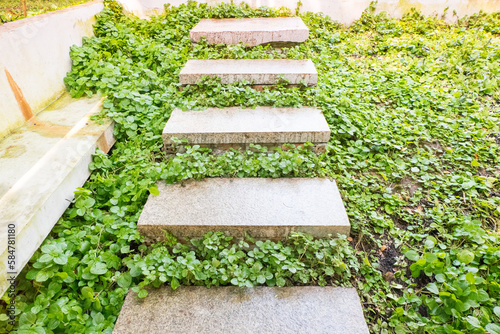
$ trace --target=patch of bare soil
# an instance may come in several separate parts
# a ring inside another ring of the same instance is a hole
[[[382,273],[386,279],[392,279],[391,275],[392,276],[395,271],[393,266],[396,264],[397,258],[402,255],[396,250],[393,242],[389,241],[386,245],[382,246],[379,252],[379,269]]]
[[[429,141],[426,141],[422,143],[425,146],[434,151],[440,152],[438,153],[444,152],[444,148],[440,143],[438,140],[433,140]]]
[[[401,181],[395,188],[395,189],[400,191],[401,192],[405,191],[408,192],[409,196],[412,197],[419,188],[417,181],[416,181],[411,178],[407,176],[405,176]]]

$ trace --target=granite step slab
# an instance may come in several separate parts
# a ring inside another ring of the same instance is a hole
[[[369,333],[358,295],[354,288],[323,287],[304,286],[300,287],[258,287],[252,288],[226,287],[211,288],[199,287],[181,287],[175,290],[165,286],[158,289],[152,289],[144,300],[139,300],[134,292],[130,292],[127,296],[116,324],[113,333],[118,334],[167,333],[176,334],[194,333],[201,334],[224,334],[228,333],[249,334],[364,334]]]
[[[198,43],[204,38],[209,45],[218,44],[234,45],[241,43],[252,47],[257,45],[273,43],[301,43],[307,40],[310,32],[300,17],[284,17],[264,18],[227,19],[203,19],[191,30],[190,35],[191,42]]]
[[[180,72],[179,77],[180,84],[185,85],[191,85],[196,84],[204,77],[219,77],[222,84],[227,84],[244,81],[248,82],[254,85],[274,85],[280,83],[283,79],[287,80],[289,85],[297,85],[304,84],[308,86],[313,86],[317,84],[318,76],[317,70],[311,60],[277,59],[229,59],[199,60],[188,60],[186,64]]]
[[[241,109],[236,107],[222,109],[211,108],[201,111],[183,111],[177,108],[173,111],[163,131],[163,141],[166,152],[174,152],[172,138],[187,139],[189,145],[197,145],[222,150],[230,148],[239,148],[248,149],[250,144],[258,144],[268,146],[281,146],[286,143],[298,145],[310,142],[319,146],[326,145],[330,137],[330,129],[320,109],[307,107],[301,108],[285,108],[257,107],[253,109]]]
[[[149,197],[138,222],[137,228],[146,238],[147,242],[156,242],[165,240],[165,230],[179,238],[199,238],[211,231],[222,231],[237,238],[243,238],[246,233],[259,240],[275,240],[284,239],[293,231],[308,233],[318,238],[343,234],[348,235],[350,231],[350,224],[335,181],[322,178],[209,178],[199,181],[192,180],[184,183],[167,185],[163,182],[158,182],[159,195]]]

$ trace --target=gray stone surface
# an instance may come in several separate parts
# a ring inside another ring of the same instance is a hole
[[[198,144],[204,146],[219,146],[223,147],[228,144],[274,144],[280,146],[285,143],[302,144],[308,141],[313,143],[324,144],[328,142],[330,137],[330,129],[321,111],[315,108],[284,108],[258,107],[254,109],[242,109],[235,107],[223,109],[211,108],[202,111],[183,111],[177,108],[173,111],[163,131],[163,141],[166,148],[173,143],[171,138],[187,139],[190,145]]]
[[[369,334],[368,328],[364,318],[359,298],[354,288],[318,287],[286,287],[282,288],[260,287],[253,288],[223,287],[208,289],[204,287],[182,287],[174,291],[169,287],[164,287],[151,291],[144,301],[138,300],[135,293],[130,292],[127,296],[113,333],[118,334],[162,333],[195,334],[224,334],[228,333],[243,334]]]
[[[181,184],[167,185],[162,182],[158,182],[159,196],[150,196],[139,219],[138,226],[139,231],[146,236],[149,241],[162,241],[166,230],[178,237],[200,237],[210,231],[221,231],[236,237],[243,237],[246,232],[258,239],[280,239],[288,236],[291,231],[298,231],[308,233],[316,237],[325,237],[329,235],[350,234],[350,224],[335,182],[328,179],[314,178],[285,178],[277,179],[255,178],[215,178],[198,181],[189,181]]]
[[[244,80],[256,85],[272,85],[278,83],[280,78],[285,78],[292,85],[297,85],[304,81],[306,85],[312,86],[317,84],[318,76],[315,66],[311,60],[275,59],[220,59],[216,60],[189,60],[179,74],[179,80],[182,85],[195,84],[204,76],[217,77],[221,77],[221,84],[227,84],[242,81]]]
[[[306,41],[310,32],[300,17],[276,17],[274,18],[256,18],[234,19],[203,19],[191,30],[190,37],[192,42],[198,42],[204,37],[208,44],[237,44],[241,42],[246,45],[250,46],[254,46],[262,44],[283,42],[300,43]]]

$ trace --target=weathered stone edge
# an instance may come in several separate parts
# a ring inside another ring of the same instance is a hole
[[[95,138],[92,142],[87,141],[84,145],[88,145],[82,150],[82,147],[75,148],[75,152],[79,150],[80,156],[77,160],[73,161],[68,169],[55,179],[60,181],[54,185],[53,192],[45,194],[38,199],[37,203],[32,205],[38,209],[29,216],[28,220],[21,223],[16,220],[15,217],[9,217],[9,221],[13,221],[17,224],[16,231],[16,274],[20,274],[21,270],[27,263],[57,222],[66,209],[72,202],[67,200],[73,198],[75,189],[85,183],[91,173],[88,168],[97,147],[106,152],[113,146],[115,139],[113,135],[114,121],[108,120],[97,128],[101,134]],[[7,272],[10,271],[6,268],[8,255],[7,235],[1,235],[5,240],[0,241],[0,296],[6,291],[9,285]],[[17,197],[10,200],[4,201],[0,201],[0,214],[5,211],[1,208],[12,206],[11,201],[17,202]],[[33,229],[43,236],[36,241],[33,236]],[[94,122],[90,121],[90,124],[95,126]],[[3,222],[4,218],[0,217]],[[35,248],[32,243],[36,244]]]

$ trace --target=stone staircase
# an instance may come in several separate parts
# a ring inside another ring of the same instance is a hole
[[[237,238],[247,233],[257,239],[283,239],[292,231],[306,232],[318,238],[339,234],[349,234],[350,224],[335,182],[328,179],[285,178],[280,179],[250,178],[208,179],[173,185],[157,184],[160,194],[149,198],[139,220],[138,229],[151,242],[164,240],[166,230],[178,238],[199,237],[210,231],[222,231]],[[114,330],[116,334],[135,333],[369,333],[355,288],[317,287],[262,287],[250,288],[222,287],[209,289],[202,287],[182,287],[174,291],[169,286],[150,291],[147,299],[140,301],[132,291],[127,296]],[[259,107],[255,109],[230,108],[189,111],[174,110],[163,132],[163,141],[166,151],[173,152],[172,137],[187,139],[190,145],[195,144],[225,151],[231,147],[246,148],[252,143],[274,147],[289,143],[300,145],[308,141],[318,146],[325,145],[330,136],[330,130],[320,110],[313,108],[279,108]],[[180,74],[180,84],[196,84],[204,76],[219,77],[223,85],[244,80],[257,85],[274,85],[284,78],[291,84],[316,85],[317,73],[311,60],[252,60],[189,60]],[[192,41],[197,42],[204,37],[209,44],[234,44],[240,41],[249,45],[265,43],[300,43],[307,39],[308,31],[300,18],[259,18],[246,19],[202,20],[191,32]]]

